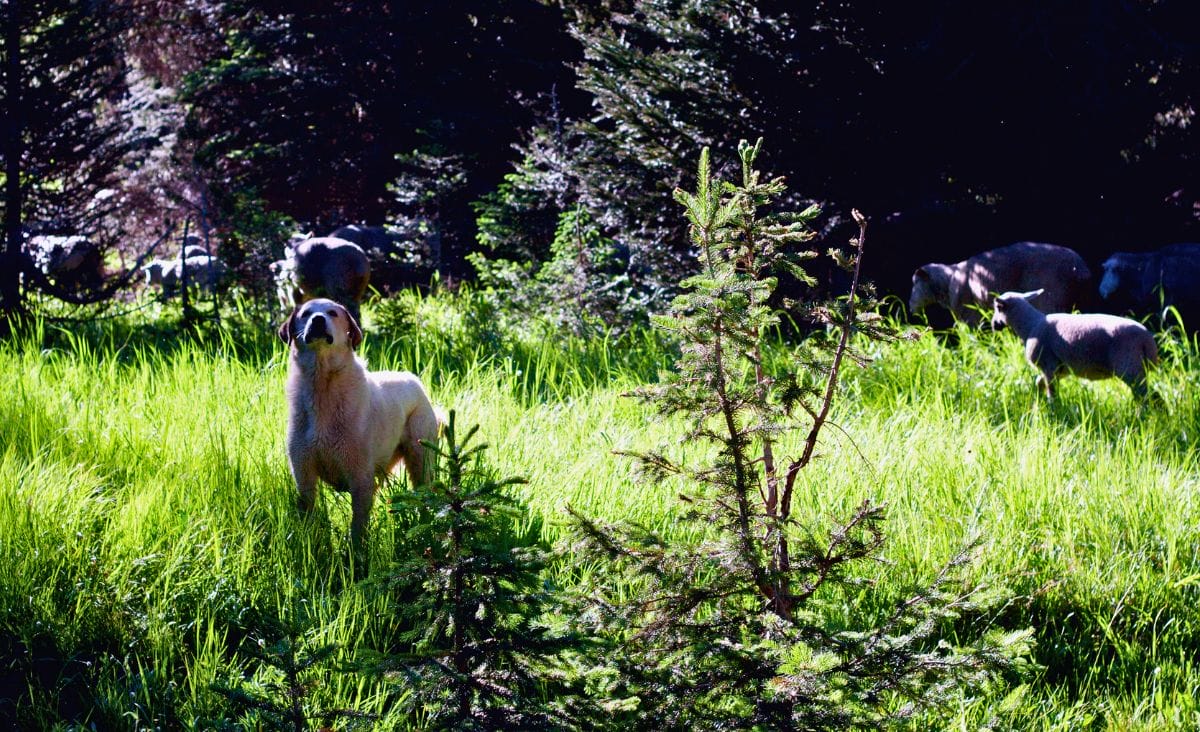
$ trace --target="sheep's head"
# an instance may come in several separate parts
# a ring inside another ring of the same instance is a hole
[[[1106,300],[1112,300],[1115,292],[1123,288],[1129,289],[1130,284],[1138,281],[1139,257],[1128,253],[1114,253],[1102,265],[1104,274],[1099,287],[1100,296]]]
[[[914,315],[922,312],[929,305],[947,301],[948,297],[946,276],[938,270],[939,264],[926,264],[916,270],[912,277],[912,288],[909,303],[909,312]]]
[[[147,285],[157,285],[161,286],[163,282],[163,273],[167,263],[162,260],[153,260],[141,268],[146,275],[146,281]]]
[[[1008,317],[1013,308],[1021,306],[1014,304],[1019,301],[1027,303],[1044,293],[1044,288],[1027,292],[1007,292],[995,296],[993,300],[993,314],[991,322],[993,330],[1002,330],[1008,323]]]

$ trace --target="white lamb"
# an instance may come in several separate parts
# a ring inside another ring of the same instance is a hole
[[[1037,382],[1044,390],[1048,399],[1053,399],[1053,380],[1058,372],[1065,369],[1080,377],[1090,379],[1119,378],[1130,386],[1136,396],[1145,397],[1147,393],[1146,366],[1159,360],[1157,346],[1152,334],[1141,324],[1131,319],[1104,314],[1073,314],[1065,313],[1043,314],[1027,300],[1040,294],[1040,290],[1025,293],[1007,292],[994,299],[993,328],[1000,328],[1007,324],[1024,341],[1026,357],[1040,372]]]

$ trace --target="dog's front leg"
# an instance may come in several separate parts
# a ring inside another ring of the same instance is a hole
[[[425,471],[425,454],[426,448],[420,444],[411,445],[403,454],[405,467],[408,473],[409,478],[410,488],[415,489],[429,481]]]
[[[298,495],[298,508],[305,513],[311,512],[315,508],[317,496],[317,471],[311,461],[299,456],[291,456],[291,468]]]
[[[368,547],[367,542],[370,513],[373,506],[375,490],[374,477],[363,480],[357,480],[353,482],[351,491],[352,513],[350,532],[351,545],[354,556],[356,566],[364,575],[366,572]]]

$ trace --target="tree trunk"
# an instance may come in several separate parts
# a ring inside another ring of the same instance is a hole
[[[3,151],[5,163],[4,210],[4,247],[0,257],[0,333],[7,330],[13,316],[21,311],[20,271],[22,238],[21,219],[23,205],[20,175],[21,170],[23,123],[21,113],[20,34],[20,4],[18,0],[11,0],[6,5],[3,21],[5,61],[4,104],[5,109]]]
[[[181,302],[182,322],[185,329],[190,330],[194,324],[194,317],[189,298],[189,274],[185,252],[188,240],[191,221],[187,219],[185,223],[178,256],[179,266],[179,279],[181,295]]]

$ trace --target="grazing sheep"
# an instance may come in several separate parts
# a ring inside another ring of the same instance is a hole
[[[377,249],[385,253],[394,248],[400,240],[400,237],[382,226],[370,226],[355,224],[350,224],[336,229],[327,236],[339,238],[356,244],[370,255],[372,249]]]
[[[296,288],[294,259],[290,257],[271,262],[268,267],[275,285],[277,298],[283,312],[290,312],[294,306],[293,299],[293,292]]]
[[[370,266],[364,251],[354,243],[334,237],[319,237],[304,240],[297,243],[291,256],[293,270],[289,275],[293,280],[292,303],[297,306],[308,300],[319,298],[331,299],[346,307],[356,322],[361,322],[359,307],[370,279]]]
[[[1037,382],[1044,390],[1048,399],[1053,399],[1053,380],[1058,372],[1065,369],[1080,377],[1090,379],[1119,378],[1127,384],[1139,398],[1147,395],[1146,366],[1158,360],[1157,345],[1152,335],[1143,325],[1130,319],[1104,314],[1042,313],[1028,301],[1041,293],[1035,291],[1022,293],[1007,292],[994,298],[993,328],[1001,328],[1007,324],[1025,344],[1026,357],[1040,372]]]
[[[917,269],[913,274],[909,310],[913,314],[921,313],[929,304],[939,304],[951,311],[955,317],[971,324],[977,323],[980,317],[975,308],[989,309],[995,292],[1039,290],[1045,293],[1038,298],[1037,306],[1044,312],[1065,312],[1088,302],[1090,290],[1091,273],[1078,253],[1066,247],[1032,242],[1021,242],[987,251],[955,264],[929,263]]]
[[[212,292],[218,289],[222,284],[226,274],[226,266],[222,260],[214,256],[204,255],[200,256],[188,256],[182,263],[186,265],[188,283],[196,286],[206,292]],[[179,276],[182,282],[183,273],[181,268]]]
[[[203,239],[199,236],[193,234],[189,234],[184,238],[182,256],[186,258],[190,258],[200,256],[207,257],[209,254],[209,249],[205,244]]]
[[[156,285],[162,287],[163,297],[168,299],[174,296],[176,288],[183,279],[183,267],[186,266],[188,283],[210,293],[220,286],[226,274],[226,266],[218,257],[201,256],[190,256],[183,260],[175,259],[168,260],[160,259],[152,260],[142,267],[147,276],[147,285]]]
[[[1103,264],[1104,272],[1099,291],[1107,306],[1116,312],[1131,312],[1140,317],[1152,315],[1162,318],[1166,308],[1174,306],[1185,324],[1192,331],[1200,327],[1200,244],[1181,243],[1167,246],[1155,251],[1139,253],[1118,252],[1111,255]]]
[[[414,242],[406,240],[402,234],[386,227],[353,224],[340,227],[327,236],[343,239],[358,245],[365,252],[370,264],[372,286],[382,293],[391,293],[411,285],[428,283],[429,270],[421,266]]]
[[[34,235],[28,237],[24,246],[27,254],[39,270],[60,286],[71,290],[95,288],[103,281],[103,257],[99,248],[85,236]]]
[[[146,275],[146,286],[158,286],[163,288],[166,295],[168,287],[168,279],[170,283],[169,287],[173,290],[175,283],[175,265],[177,260],[165,259],[154,259],[143,265],[142,270]]]

